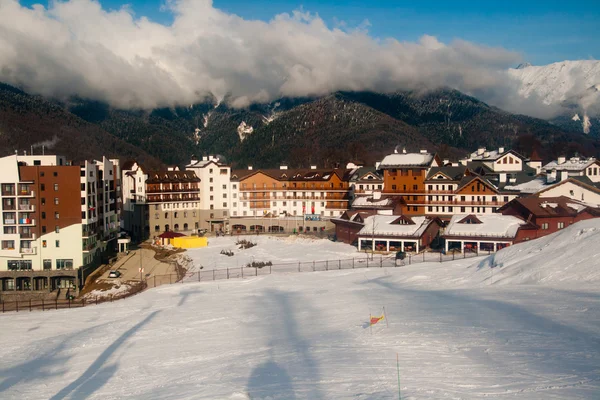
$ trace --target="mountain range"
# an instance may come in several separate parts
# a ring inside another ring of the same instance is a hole
[[[175,107],[150,110],[121,110],[91,99],[73,98],[61,101],[28,94],[12,86],[0,84],[0,147],[3,155],[18,151],[41,151],[42,144],[46,150],[64,154],[73,159],[84,159],[106,155],[137,159],[148,164],[185,164],[194,156],[218,153],[237,166],[267,167],[285,163],[291,166],[321,165],[328,166],[353,160],[370,164],[399,146],[414,151],[424,148],[437,151],[444,158],[457,158],[479,146],[496,147],[512,147],[527,156],[536,146],[547,160],[562,154],[600,155],[597,106],[596,82],[600,82],[600,63],[582,61],[552,64],[544,67],[524,65],[508,72],[522,82],[519,91],[522,96],[536,96],[547,105],[560,105],[565,111],[549,121],[506,112],[455,90],[445,88],[426,92],[399,91],[391,93],[359,92],[338,92],[318,98],[283,98],[267,104],[255,104],[243,109],[229,107],[226,99],[220,103],[215,99],[183,107]]]

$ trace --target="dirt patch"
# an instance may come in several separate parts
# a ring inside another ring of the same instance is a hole
[[[95,289],[89,291],[80,297],[89,302],[96,302],[96,303],[121,299],[125,298],[142,291],[147,285],[143,282],[135,281],[119,282],[121,281],[109,282],[102,281],[104,282],[97,282]]]
[[[177,275],[177,281],[182,280],[185,276],[187,272],[187,268],[185,266],[187,263],[183,254],[187,250],[180,248],[176,248],[157,246],[152,245],[148,243],[144,243],[141,247],[155,252],[154,257],[157,260],[166,263],[171,264],[175,270]]]

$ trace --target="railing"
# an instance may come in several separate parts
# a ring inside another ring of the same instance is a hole
[[[16,224],[16,220],[14,219],[4,219],[3,224],[6,225],[12,225]]]
[[[14,211],[16,210],[16,206],[14,204],[12,205],[8,205],[4,204],[2,208],[3,211]]]
[[[96,243],[89,243],[87,244],[82,244],[82,250],[84,251],[88,251],[96,247]]]
[[[25,254],[31,254],[35,255],[36,253],[36,247],[32,247],[30,248],[22,248],[20,249],[20,253]]]
[[[30,232],[28,233],[20,233],[20,238],[23,239],[35,239],[35,233]]]
[[[35,197],[35,192],[32,190],[20,190],[18,193],[19,196],[34,197]]]
[[[36,224],[35,219],[26,218],[22,218],[20,219],[19,220],[19,224],[22,225],[30,225],[32,226]]]
[[[18,211],[23,211],[34,212],[35,210],[35,205],[31,204],[19,204],[18,209],[20,210]]]
[[[2,196],[15,196],[15,192],[14,190],[10,190],[6,191],[7,190],[2,190]]]

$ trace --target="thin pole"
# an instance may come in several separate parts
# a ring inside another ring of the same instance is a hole
[[[371,322],[372,318],[372,314],[370,313],[369,320],[369,322],[370,332],[372,336],[372,324]]]
[[[401,390],[400,379],[399,362],[399,357],[397,352],[397,366],[398,384],[398,399],[401,400]]]
[[[383,307],[383,312],[386,323],[386,327],[389,327],[388,319],[387,315],[385,311],[385,307]]]

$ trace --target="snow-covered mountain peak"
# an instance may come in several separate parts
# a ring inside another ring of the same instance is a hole
[[[531,66],[533,65],[527,62],[519,64],[516,68],[517,70],[526,68]]]
[[[588,89],[600,86],[600,61],[592,60],[579,60],[577,61],[564,61],[542,66],[521,65],[515,69],[509,69],[509,74],[521,82],[519,92],[522,96],[527,97],[535,94],[541,98],[545,104],[557,104],[566,100],[572,97],[577,97],[587,91]]]

